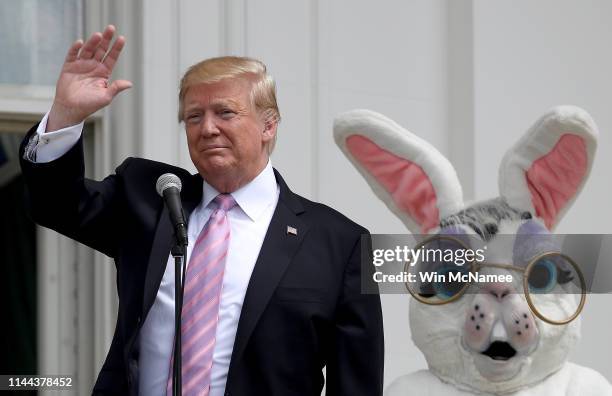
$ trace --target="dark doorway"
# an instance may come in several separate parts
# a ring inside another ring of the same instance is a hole
[[[25,210],[23,181],[18,162],[18,146],[25,132],[13,132],[0,129],[0,261],[3,275],[0,298],[5,306],[3,318],[5,322],[0,326],[2,334],[2,354],[0,354],[0,373],[5,374],[37,374],[37,301],[36,226],[28,217]],[[35,390],[22,394],[36,394]]]

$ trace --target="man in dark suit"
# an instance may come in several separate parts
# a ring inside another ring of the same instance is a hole
[[[132,158],[120,165],[114,174],[100,182],[84,179],[83,153],[80,135],[83,121],[132,84],[126,80],[108,81],[126,39],[120,37],[113,43],[114,27],[110,26],[102,33],[96,33],[86,42],[75,41],[69,51],[56,87],[56,96],[51,111],[28,134],[21,148],[22,165],[33,219],[116,259],[119,311],[115,335],[94,389],[94,394],[122,394],[163,395],[171,385],[174,302],[174,270],[169,252],[174,237],[167,210],[154,188],[159,175],[170,172],[179,176],[183,184],[182,199],[188,222],[189,245],[182,324],[183,394],[206,395],[318,395],[324,384],[322,368],[326,367],[326,390],[329,395],[382,395],[383,355],[382,315],[378,295],[362,293],[362,287],[372,283],[369,263],[361,267],[362,253],[369,254],[369,232],[334,210],[292,193],[269,161],[280,117],[276,103],[274,84],[261,62],[248,58],[228,57],[208,59],[191,67],[181,81],[179,119],[185,123],[190,156],[199,174],[157,162]]]

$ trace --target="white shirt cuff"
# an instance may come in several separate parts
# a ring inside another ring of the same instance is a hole
[[[48,111],[41,121],[37,129],[36,134],[32,136],[24,154],[25,158],[36,163],[45,163],[53,161],[59,158],[68,152],[78,141],[82,133],[84,122],[52,132],[45,132],[49,113]]]

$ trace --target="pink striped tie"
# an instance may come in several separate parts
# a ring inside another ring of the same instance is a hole
[[[207,396],[210,390],[212,362],[218,316],[220,298],[226,259],[230,236],[230,226],[226,213],[237,204],[230,194],[220,194],[213,200],[218,206],[201,231],[194,246],[186,273],[181,323],[182,351],[182,395],[190,395]],[[172,373],[173,369],[171,363],[167,392],[168,396],[172,394]]]

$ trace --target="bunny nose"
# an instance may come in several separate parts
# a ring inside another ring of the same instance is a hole
[[[499,301],[501,301],[513,292],[515,291],[514,287],[506,283],[500,282],[493,282],[485,285],[482,289],[485,293],[491,295]]]

